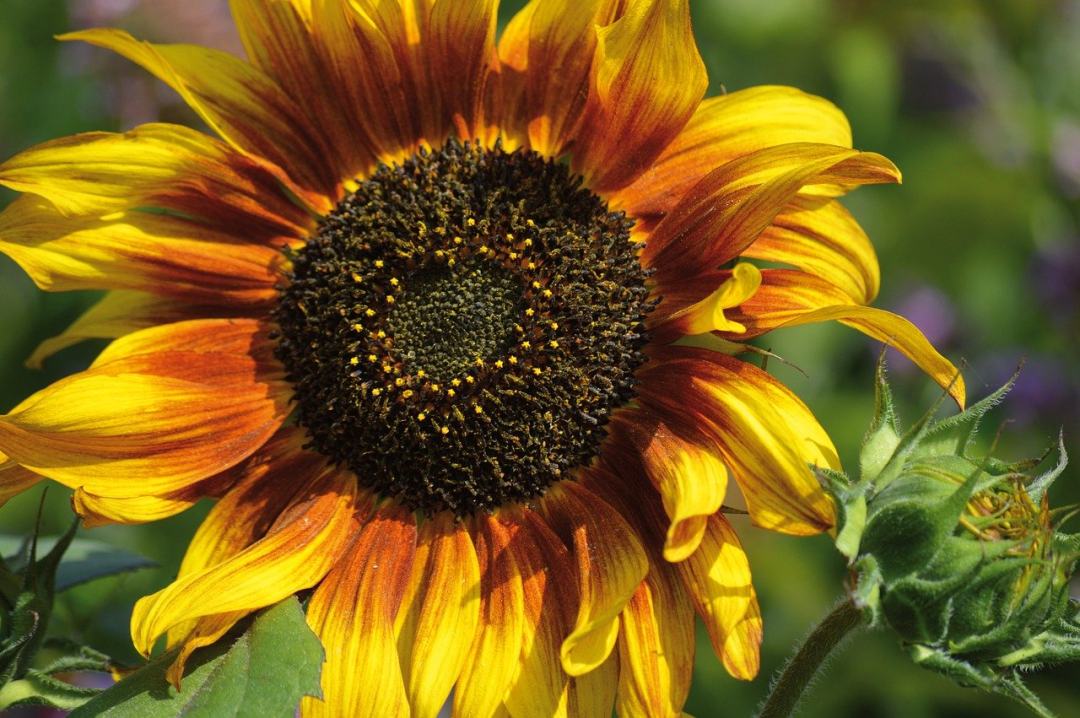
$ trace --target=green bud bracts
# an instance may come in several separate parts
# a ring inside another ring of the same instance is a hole
[[[974,453],[974,439],[982,417],[1006,395],[1011,384],[955,416],[934,421],[938,406],[909,429],[901,431],[883,369],[879,367],[875,417],[862,449],[858,482],[836,472],[821,475],[837,502],[840,522],[836,543],[853,568],[854,598],[872,625],[884,625],[896,633],[918,664],[945,674],[962,684],[997,691],[1024,702],[1041,715],[1051,714],[1020,681],[1019,672],[1051,663],[1080,659],[1080,605],[1069,596],[1069,582],[1080,554],[1080,537],[1061,532],[1062,524],[1075,510],[1051,511],[1046,490],[1065,468],[1066,454],[1060,441],[1053,467],[1041,474],[1034,473],[1047,457],[1010,464]]]

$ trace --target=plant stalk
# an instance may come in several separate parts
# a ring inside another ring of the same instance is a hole
[[[792,658],[788,661],[772,684],[771,690],[757,718],[788,718],[793,715],[808,686],[823,668],[831,652],[838,647],[853,630],[864,624],[863,612],[855,606],[853,599],[847,598],[836,606],[809,634]]]

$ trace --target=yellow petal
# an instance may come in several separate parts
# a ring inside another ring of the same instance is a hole
[[[269,77],[259,69],[223,51],[192,45],[159,45],[138,41],[126,32],[112,29],[90,29],[59,36],[62,41],[81,41],[114,51],[139,65],[175,90],[204,121],[227,142],[242,152],[266,159],[284,169],[307,191],[301,193],[321,211],[331,209],[328,197],[334,194],[338,178],[322,159],[334,156],[334,149],[319,131],[319,125],[311,121],[294,101]]]
[[[564,669],[570,676],[579,676],[599,666],[614,648],[619,628],[619,614],[647,572],[648,565],[641,542],[629,524],[608,504],[575,482],[567,481],[552,487],[545,496],[544,507],[548,521],[567,545],[571,546],[578,574],[580,604],[573,630],[562,643],[561,658]]]
[[[723,515],[717,514],[711,517],[700,549],[687,560],[672,566],[685,582],[699,614],[704,622],[716,653],[732,677],[750,681],[756,676],[760,667],[759,649],[762,636],[762,620],[751,578],[749,563],[734,531]]]
[[[74,488],[83,487],[97,496],[118,498],[169,494],[230,468],[254,452],[278,429],[288,412],[288,392],[279,373],[277,377],[249,350],[263,330],[256,321],[187,322],[178,337],[209,336],[210,351],[176,350],[174,346],[155,346],[157,353],[126,353],[120,349],[106,350],[105,357],[87,371],[65,378],[28,398],[0,419],[0,451],[32,470]],[[139,348],[138,333],[119,340],[121,347]],[[164,342],[169,328],[147,330]]]
[[[28,470],[10,459],[0,452],[0,508],[13,497],[31,488],[43,479],[43,477]]]
[[[316,590],[308,607],[308,623],[323,642],[327,657],[322,674],[322,700],[304,698],[302,713],[305,717],[383,718],[389,716],[409,716],[409,704],[395,643],[394,622],[409,581],[415,551],[416,525],[412,515],[394,504],[387,504],[376,510],[347,554]]]
[[[624,207],[634,217],[661,216],[668,213],[688,190],[708,173],[730,161],[766,148],[793,143],[815,143],[850,148],[852,144],[851,129],[846,117],[833,103],[791,87],[775,86],[759,86],[709,98],[701,103],[687,124],[650,168],[635,182],[617,194],[614,204]]]
[[[195,217],[212,226],[229,230],[243,225],[245,240],[305,238],[314,226],[311,211],[291,198],[304,194],[297,188],[291,197],[281,188],[291,184],[281,170],[259,159],[240,154],[220,142],[194,130],[177,125],[147,124],[125,133],[93,132],[52,140],[20,153],[0,166],[0,185],[43,196],[64,216],[86,215],[101,216],[115,212],[154,207],[173,211],[175,215]]]
[[[162,495],[139,495],[120,498],[101,497],[81,487],[76,488],[72,497],[72,508],[82,520],[83,526],[89,528],[113,524],[125,524],[129,525],[155,522],[182,513],[203,498],[204,494],[199,491],[200,483],[188,488]]]
[[[618,714],[622,716],[646,715],[661,718],[680,718],[689,692],[694,660],[694,609],[688,593],[678,576],[668,567],[653,563],[649,573],[623,611],[619,643],[620,675],[618,697]]]
[[[785,327],[825,321],[837,321],[854,328],[875,339],[895,348],[906,356],[949,393],[961,408],[966,404],[966,390],[964,380],[958,369],[935,349],[917,327],[904,317],[877,308],[852,305],[826,307],[802,314],[785,322]]]
[[[135,604],[132,617],[132,637],[136,648],[145,655],[149,654],[157,638],[173,627],[204,616],[250,611],[270,605],[298,591],[316,585],[334,565],[350,539],[353,520],[355,490],[351,481],[341,481],[335,489],[293,507],[275,530],[225,561],[186,575],[161,591],[141,599]]]
[[[613,651],[611,655],[599,666],[588,673],[573,678],[570,683],[567,715],[571,718],[607,718],[614,713],[620,671],[617,651]]]
[[[471,659],[465,663],[454,693],[453,715],[463,718],[487,718],[497,713],[519,672],[525,625],[522,577],[509,548],[522,529],[516,522],[492,516],[477,516],[473,536],[479,560],[481,583],[480,619],[469,652]]]
[[[758,526],[796,535],[814,534],[832,527],[835,517],[833,505],[809,467],[839,468],[839,461],[830,439],[805,405],[792,392],[762,370],[736,358],[707,350],[685,347],[674,347],[656,352],[655,361],[641,375],[640,391],[645,404],[665,422],[697,433],[697,441],[720,454],[742,490],[752,518]]]
[[[113,339],[138,330],[204,316],[217,316],[228,315],[234,310],[224,307],[199,307],[175,300],[137,291],[115,290],[107,294],[59,335],[43,341],[34,351],[26,363],[29,368],[40,369],[44,361],[54,354],[88,339]]]
[[[594,191],[609,192],[629,184],[648,167],[687,123],[703,97],[708,83],[704,64],[698,51],[691,26],[688,0],[640,0],[629,4],[623,16],[611,24],[597,29],[597,41],[588,100],[580,133],[575,144],[574,169],[581,173]]]
[[[876,253],[868,237],[847,209],[836,200],[806,199],[795,199],[743,253],[744,257],[787,264],[820,278],[840,289],[856,304],[868,304],[876,297],[880,284],[880,273]]]
[[[793,326],[828,321],[838,321],[896,349],[909,358],[952,396],[959,406],[964,406],[966,395],[965,383],[958,369],[937,351],[916,326],[901,316],[880,309],[852,304],[850,298],[842,290],[812,275],[792,270],[764,270],[762,287],[753,297],[740,306],[737,317],[754,336],[779,327]]]
[[[398,617],[398,651],[413,718],[436,718],[469,657],[468,652],[477,630],[480,606],[480,574],[477,555],[468,531],[449,514],[441,514],[421,526],[410,586]]]
[[[528,718],[535,716],[563,717],[568,715],[569,678],[563,670],[560,660],[561,643],[572,629],[577,610],[576,579],[572,566],[572,560],[566,548],[541,518],[530,510],[522,510],[523,529],[510,547],[522,578],[525,618],[520,670],[504,702],[512,718]]]
[[[432,5],[430,18],[428,56],[434,84],[441,96],[444,110],[452,120],[459,136],[467,139],[473,137],[486,121],[483,114],[485,90],[493,64],[497,63],[495,42],[498,0],[441,0]]]
[[[56,213],[48,202],[30,194],[15,200],[0,216],[0,251],[14,259],[41,288],[52,292],[85,289],[122,289],[137,290],[199,303],[265,306],[276,298],[283,256],[275,247],[239,243],[232,238],[185,219],[139,211],[113,215],[108,220],[91,217],[66,218]]]

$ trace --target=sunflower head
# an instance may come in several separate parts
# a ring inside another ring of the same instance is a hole
[[[890,627],[908,647],[916,663],[949,676],[960,683],[999,691],[1042,709],[1020,681],[1019,672],[1045,664],[1080,659],[1080,604],[1070,597],[1070,581],[1080,554],[1080,536],[1063,533],[1060,526],[1076,510],[1051,511],[1047,491],[1066,466],[1064,447],[1059,445],[1060,460],[1044,474],[1031,473],[1046,457],[1009,464],[990,457],[972,455],[978,427],[985,414],[1005,397],[1013,382],[956,416],[933,422],[933,411],[902,434],[882,367],[878,367],[877,414],[864,442],[861,458],[862,477],[855,483],[836,473],[823,476],[843,510],[837,544],[853,565],[856,600],[876,622]]]
[[[871,307],[881,278],[871,241],[837,198],[861,185],[899,182],[900,172],[886,157],[852,148],[851,127],[836,105],[790,88],[760,86],[704,100],[708,79],[692,33],[688,0],[532,0],[497,35],[497,0],[231,0],[246,59],[201,47],[142,43],[122,31],[95,29],[63,36],[115,50],[176,89],[218,138],[176,125],[151,124],[121,134],[91,133],[45,143],[0,164],[0,185],[25,193],[0,215],[0,246],[46,290],[99,289],[109,293],[67,332],[41,346],[32,363],[87,337],[113,340],[91,367],[40,392],[0,418],[0,501],[47,477],[73,488],[75,508],[88,523],[142,523],[174,515],[208,496],[219,500],[192,541],[175,583],[137,602],[132,621],[133,642],[146,655],[162,635],[179,652],[168,676],[178,684],[190,652],[221,639],[244,615],[310,589],[306,618],[327,648],[322,700],[305,701],[305,715],[437,715],[452,692],[455,716],[680,715],[690,688],[698,616],[729,673],[744,680],[758,673],[762,623],[748,561],[724,509],[730,480],[736,483],[754,525],[799,536],[831,529],[836,511],[810,467],[840,469],[831,439],[797,395],[752,361],[751,340],[781,327],[836,320],[898,347],[964,403],[954,369],[907,319]]]

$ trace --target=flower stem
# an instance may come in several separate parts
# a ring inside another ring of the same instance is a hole
[[[864,615],[851,598],[847,598],[836,606],[812,631],[773,681],[770,693],[757,718],[787,718],[793,715],[807,687],[824,666],[831,652],[855,629],[864,624]]]

